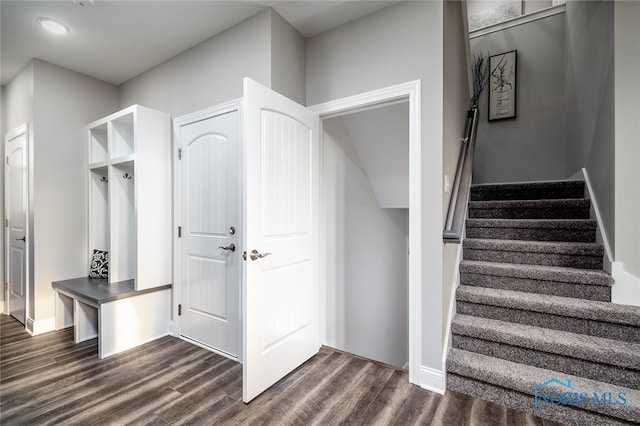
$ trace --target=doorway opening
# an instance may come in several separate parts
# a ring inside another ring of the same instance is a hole
[[[381,104],[364,111],[349,112],[322,120],[323,193],[326,258],[326,345],[400,368],[408,369],[409,343],[408,292],[409,270],[409,102],[405,101]]]
[[[422,147],[421,134],[421,80],[412,81],[311,106],[309,108],[319,114],[322,128],[328,119],[352,113],[365,111],[379,107],[402,103],[408,104],[408,143],[409,147],[408,164],[408,227],[411,231],[408,238],[408,288],[407,292],[408,330],[408,362],[409,382],[422,386],[424,373],[421,368],[422,326],[423,250],[423,233],[425,220],[423,213],[423,192],[425,188],[421,178],[425,172],[423,165],[428,163],[427,159],[423,158],[427,151]],[[323,207],[320,231],[321,236],[320,249],[320,288],[321,294],[320,321],[321,343],[326,344],[329,331],[327,302],[329,285],[328,260],[333,259],[343,263],[350,253],[338,257],[328,249],[326,234],[326,212]],[[321,186],[324,192],[326,173],[324,166],[325,159],[321,157]],[[324,196],[321,200],[321,205],[326,205]],[[366,251],[367,247],[361,247],[356,249]]]

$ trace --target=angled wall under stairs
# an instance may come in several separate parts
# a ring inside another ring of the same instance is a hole
[[[579,180],[514,184],[472,185],[460,273],[460,283],[456,295],[456,313],[452,325],[452,346],[447,359],[447,389],[470,395],[566,424],[599,425],[640,423],[640,308],[610,303],[612,279],[602,268],[604,250],[596,241],[596,222],[589,219],[589,200],[584,199],[584,183]]]

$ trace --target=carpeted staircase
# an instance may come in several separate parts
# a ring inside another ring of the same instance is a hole
[[[610,303],[612,279],[603,269],[603,247],[596,242],[596,222],[589,219],[590,201],[584,198],[584,181],[556,181],[514,184],[472,185],[460,273],[460,283],[456,295],[456,313],[452,325],[452,346],[447,361],[447,388],[566,424],[594,425],[640,423],[640,307]]]

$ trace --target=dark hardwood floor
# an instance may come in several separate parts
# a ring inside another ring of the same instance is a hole
[[[31,337],[24,330],[23,326],[9,316],[0,315],[0,425],[164,425],[171,424],[218,425],[337,425],[410,425],[414,424],[465,425],[549,425],[553,423],[487,402],[451,392],[441,396],[408,384],[407,372],[326,348],[249,404],[242,403],[242,369],[240,364],[173,337],[166,337],[104,360],[98,360],[96,339],[74,345],[72,329]]]

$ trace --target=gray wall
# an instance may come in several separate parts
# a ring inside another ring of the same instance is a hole
[[[306,42],[304,37],[275,11],[271,11],[271,42],[270,46],[271,54],[271,88],[277,92],[286,96],[302,105],[306,105],[306,82],[305,78],[306,72]]]
[[[467,27],[463,18],[465,4],[461,2],[444,2],[444,9],[445,30],[444,39],[444,67],[443,130],[444,137],[443,150],[443,173],[449,176],[452,187],[454,179],[465,129],[467,113],[470,103],[469,77],[467,71],[469,69],[468,56],[469,43]],[[443,339],[448,339],[447,328],[450,322],[448,310],[454,296],[457,283],[458,257],[461,245],[449,244],[444,246],[443,253],[443,289],[442,302],[445,318],[442,325],[443,329]],[[442,192],[442,211],[445,218],[449,205],[451,192]]]
[[[640,279],[640,169],[637,164],[640,157],[640,83],[637,78],[640,67],[640,13],[640,2],[616,1],[615,7],[615,175],[615,262],[621,262],[626,271]]]
[[[305,42],[303,37],[275,11],[268,9],[211,38],[126,82],[120,86],[121,97],[119,105],[123,108],[136,103],[170,113],[175,117],[190,113],[228,101],[242,97],[242,81],[244,77],[249,77],[304,105],[305,101]]]
[[[35,320],[35,332],[53,330],[54,302],[51,281],[80,276],[86,274],[89,257],[86,246],[87,237],[86,214],[86,183],[87,144],[84,129],[87,124],[118,109],[118,89],[112,85],[35,59],[5,87],[5,105],[4,113],[7,129],[11,130],[23,123],[29,123],[32,168],[30,176],[31,193],[30,218],[30,257],[29,305],[28,318]]]
[[[614,34],[614,3],[609,1],[591,1],[585,2],[571,1],[567,3],[566,22],[566,89],[568,140],[566,151],[569,172],[574,173],[584,167],[587,171],[610,245],[614,250],[614,174]]]
[[[120,106],[124,108],[133,104],[139,104],[178,116],[190,113],[222,103],[242,96],[242,77],[249,77],[267,86],[271,84],[270,46],[271,36],[271,10],[266,10],[217,35],[124,83],[120,88],[121,93]]]
[[[86,210],[87,178],[87,142],[84,128],[89,123],[118,110],[118,91],[116,86],[39,60],[34,60],[34,147],[33,158],[34,186],[33,199],[34,229],[34,290],[32,294],[35,298],[33,319],[37,321],[47,321],[54,316],[54,294],[51,287],[52,281],[82,276],[87,273],[89,259]]]
[[[0,147],[0,158],[4,158],[4,135],[6,134],[5,125],[5,113],[4,115],[5,103],[4,99],[5,97],[5,91],[4,86],[0,86],[0,133],[3,137],[2,143]],[[0,167],[0,192],[2,195],[3,204],[0,208],[0,223],[4,223],[5,219],[5,215],[4,202],[5,198],[4,191],[4,169]],[[4,266],[5,252],[4,243],[0,243],[0,277],[5,278],[4,270]],[[0,311],[3,311],[4,295],[4,291],[0,291]],[[2,231],[0,234],[1,241],[4,242],[5,240],[4,234],[6,227],[1,227]]]
[[[480,100],[480,112],[481,120],[478,131],[478,140],[474,162],[474,183],[510,182],[540,180],[565,179],[578,170],[567,168],[567,133],[564,91],[565,87],[565,22],[564,13],[470,39],[473,54],[483,53],[492,55],[517,49],[517,119],[488,122],[487,88]]]
[[[422,151],[420,157],[424,172],[421,199],[435,201],[423,204],[422,254],[424,258],[422,292],[422,364],[438,371],[442,370],[442,249],[442,177],[443,133],[443,4],[439,2],[415,2],[411,1],[398,4],[307,40],[307,104],[312,105],[421,78],[422,85],[421,124]]]
[[[29,123],[29,149],[33,145],[34,131],[33,127],[34,107],[34,66],[32,61],[21,71],[5,86],[4,93],[3,117],[5,128],[5,133],[13,130],[25,123]],[[33,319],[33,291],[28,296],[28,310],[27,315]],[[33,283],[33,268],[30,266],[28,287],[32,287]],[[33,257],[33,232],[29,237],[30,247],[30,251],[29,255]],[[4,168],[5,162],[2,160],[2,174],[4,178]],[[2,145],[4,149],[4,132]],[[4,248],[4,238],[2,244]],[[4,264],[4,256],[2,262]],[[2,226],[3,230],[6,228]],[[4,281],[4,274],[2,277]]]

